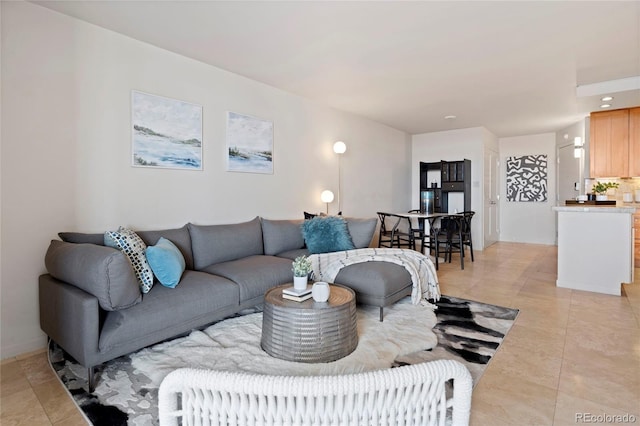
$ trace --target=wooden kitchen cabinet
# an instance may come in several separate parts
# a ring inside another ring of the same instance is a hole
[[[629,176],[640,176],[640,107],[630,109],[629,124]]]
[[[592,178],[605,177],[640,177],[640,107],[633,108],[591,113],[590,136],[590,174]]]
[[[603,177],[629,177],[629,119],[630,113],[629,109],[616,110],[591,113],[590,128],[590,172],[592,178]]]

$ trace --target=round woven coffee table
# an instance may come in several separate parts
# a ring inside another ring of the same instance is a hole
[[[355,295],[351,288],[330,284],[330,297],[327,302],[317,303],[312,298],[300,303],[282,298],[282,290],[293,285],[290,283],[270,289],[265,295],[261,343],[262,348],[271,356],[290,361],[312,363],[321,363],[334,361],[344,357],[354,351],[358,344]]]

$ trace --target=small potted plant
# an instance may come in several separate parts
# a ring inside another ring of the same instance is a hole
[[[592,190],[596,195],[596,201],[606,201],[607,199],[606,192],[610,189],[618,188],[619,184],[612,182],[598,182],[593,186]]]
[[[297,290],[303,290],[307,288],[308,278],[309,275],[312,270],[312,264],[310,259],[303,255],[295,258],[292,264],[292,269],[294,277],[294,288]]]

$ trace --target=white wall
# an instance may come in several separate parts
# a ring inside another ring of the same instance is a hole
[[[2,219],[2,173],[0,173],[0,243],[2,240],[2,225],[1,227]],[[0,167],[2,163],[2,104],[0,101]],[[2,51],[0,47],[0,98],[2,100],[2,86],[1,82],[2,68]],[[0,244],[0,290],[1,290],[2,262],[3,264],[2,258],[3,260],[2,251],[3,251],[2,244]],[[2,41],[2,7],[0,7],[0,46]],[[1,319],[3,302],[2,291],[0,293],[0,321]],[[0,325],[0,346],[1,344],[1,339],[2,331]]]
[[[472,128],[413,135],[412,140],[411,180],[412,184],[411,202],[412,208],[419,208],[419,162],[453,161],[467,159],[471,160],[471,210],[475,211],[472,229],[472,236],[474,243],[474,249],[483,250],[483,207],[484,181],[483,177],[484,169],[484,145],[490,141],[492,135],[484,127]]]
[[[405,133],[349,114],[343,113],[276,89],[74,19],[30,3],[2,1],[2,62],[1,229],[1,358],[43,347],[45,340],[38,323],[38,275],[45,272],[43,258],[49,242],[60,231],[99,232],[122,225],[144,230],[180,226],[189,221],[204,224],[246,221],[258,215],[270,218],[301,218],[303,210],[320,211],[325,209],[318,196],[323,189],[338,190],[338,161],[331,148],[335,140],[344,140],[349,147],[342,160],[343,209],[346,216],[374,216],[378,209],[400,210],[410,205],[410,194],[401,188],[409,188],[410,137]],[[137,90],[203,105],[203,171],[157,170],[130,167],[130,90]],[[233,111],[274,121],[274,175],[225,172],[225,129],[226,111]],[[334,202],[331,213],[338,211]]]
[[[499,151],[499,147],[498,138],[492,133],[488,130],[482,126],[481,130],[483,137],[483,143],[485,150]]]
[[[546,244],[555,244],[556,237],[555,232],[556,224],[555,213],[551,208],[555,205],[556,195],[556,142],[554,133],[504,138],[499,139],[499,153],[503,166],[507,157],[516,156],[546,154],[548,159],[548,175],[547,179],[548,195],[547,202],[506,202],[506,167],[501,167],[501,184],[500,217],[501,241]]]
[[[565,147],[568,145],[574,146],[574,141],[575,137],[580,137],[584,146],[581,151],[582,157],[575,160],[578,168],[578,176],[575,176],[574,182],[578,181],[580,184],[579,194],[576,191],[575,195],[586,194],[584,178],[588,175],[588,171],[589,167],[588,162],[588,153],[589,145],[586,140],[587,139],[586,124],[586,119],[575,123],[568,127],[556,132],[556,148]],[[560,169],[557,169],[557,182],[556,189],[559,195],[560,187]],[[557,200],[559,205],[564,205],[565,200],[561,197]],[[558,167],[562,167],[561,163]]]

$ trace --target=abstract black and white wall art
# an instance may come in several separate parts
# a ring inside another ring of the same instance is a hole
[[[516,157],[507,157],[506,162],[506,173],[507,201],[514,202],[547,202],[547,155],[527,155]]]

